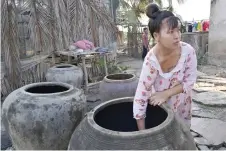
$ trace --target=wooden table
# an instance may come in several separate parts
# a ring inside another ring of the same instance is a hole
[[[112,54],[112,52],[108,52],[104,53],[102,52],[88,51],[80,53],[73,51],[58,51],[57,54],[59,55],[68,56],[68,63],[71,64],[72,62],[72,57],[76,57],[80,56],[82,60],[82,66],[84,74],[85,81],[85,85],[84,90],[86,94],[88,91],[88,87],[93,84],[89,84],[88,81],[88,75],[86,67],[85,59],[87,58],[87,55],[103,55],[104,59],[104,63],[105,75],[108,75],[107,61],[106,60],[108,59],[106,59],[108,54]]]

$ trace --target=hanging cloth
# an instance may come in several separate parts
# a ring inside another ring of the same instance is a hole
[[[202,26],[201,22],[198,22],[197,30],[200,31],[202,31]]]

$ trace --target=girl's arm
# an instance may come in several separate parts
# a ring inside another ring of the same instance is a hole
[[[148,99],[151,94],[152,88],[152,86],[156,78],[157,74],[157,70],[151,65],[151,61],[149,59],[151,52],[150,52],[145,59],[143,65],[139,81],[133,104],[133,113],[134,117],[137,121],[137,125],[139,130],[145,129],[145,121],[147,104],[148,104]]]
[[[195,82],[196,82],[197,74],[197,62],[195,50],[191,47],[190,50],[186,50],[189,51],[190,51],[186,59],[186,65],[184,73],[184,77],[182,82],[172,88],[169,89],[164,91],[160,92],[153,93],[151,97],[150,98],[150,104],[155,106],[156,105],[160,105],[168,100],[170,97],[180,93],[190,93]]]
[[[166,90],[167,95],[170,97],[180,93],[187,93],[191,91],[192,91],[193,85],[195,84],[197,77],[197,59],[195,51],[192,47],[186,59],[186,65],[184,73],[184,77],[182,83],[170,89]]]

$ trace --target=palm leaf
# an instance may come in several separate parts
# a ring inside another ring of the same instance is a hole
[[[95,0],[22,0],[18,0],[16,4],[14,0],[1,0],[1,26],[2,24],[1,33],[2,37],[1,42],[2,56],[4,56],[4,61],[6,65],[6,71],[9,79],[14,87],[18,86],[18,75],[20,78],[21,70],[20,58],[19,54],[18,27],[17,16],[22,15],[28,12],[30,13],[28,19],[28,28],[30,31],[29,40],[31,44],[31,49],[36,52],[53,52],[57,50],[62,50],[68,47],[71,42],[79,40],[84,39],[92,40],[92,36],[96,42],[99,47],[100,41],[103,46],[109,46],[112,42],[112,37],[116,31],[116,27],[112,19],[109,14],[110,14],[105,8],[98,6]],[[103,38],[100,40],[101,35]],[[91,19],[93,21],[91,24]]]
[[[127,1],[123,0],[119,0],[119,2],[123,9],[130,9],[131,7],[131,6]]]
[[[163,1],[161,0],[154,0],[154,2],[158,4],[160,7],[161,9],[163,5]]]
[[[19,51],[18,30],[17,21],[16,17],[17,17],[16,9],[17,9],[15,5],[13,5],[14,1],[11,3],[5,0],[2,0],[1,3],[1,8],[2,6],[1,13],[2,22],[1,20],[2,27],[1,32],[2,37],[1,42],[1,46],[2,52],[4,56],[4,61],[6,72],[6,78],[7,78],[12,89],[12,90],[17,89],[19,85],[18,81],[20,81],[21,67],[20,60]]]

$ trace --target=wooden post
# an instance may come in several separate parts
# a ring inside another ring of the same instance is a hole
[[[105,71],[105,75],[108,75],[108,69],[107,65],[106,56],[108,54],[104,53],[104,65]]]
[[[72,57],[69,53],[68,58],[68,63],[71,64],[72,62]]]
[[[85,83],[85,87],[84,88],[86,94],[88,91],[88,75],[85,62],[85,56],[82,56],[82,63],[84,75]]]
[[[53,52],[52,55],[52,64],[54,65],[56,63],[55,58],[55,52]]]

